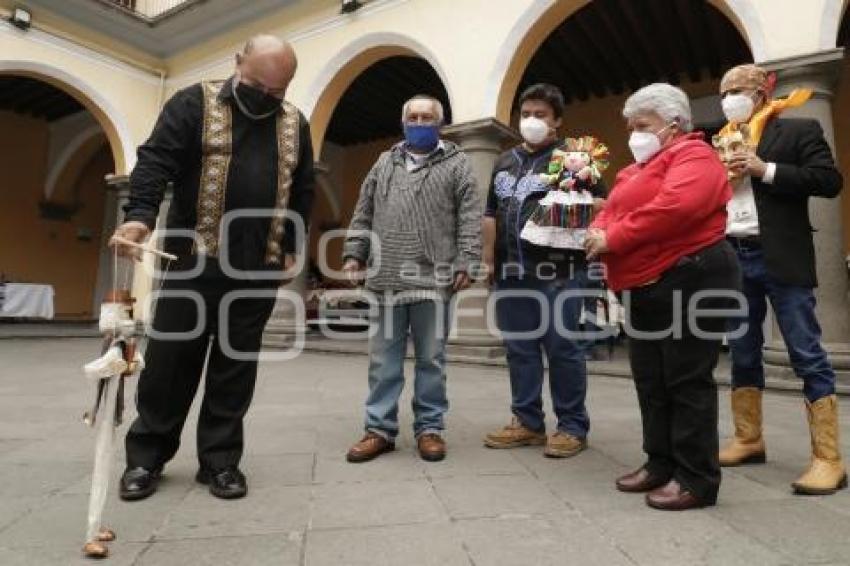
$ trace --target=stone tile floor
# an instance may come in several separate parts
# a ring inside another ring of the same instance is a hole
[[[591,377],[589,398],[592,427],[589,450],[568,461],[546,460],[538,447],[496,452],[482,447],[481,436],[509,419],[507,374],[505,368],[452,365],[449,372],[449,457],[442,463],[425,463],[414,455],[408,389],[402,402],[402,433],[397,451],[368,464],[351,465],[344,461],[345,450],[360,435],[367,362],[364,356],[306,353],[292,361],[262,364],[254,405],[247,420],[247,450],[242,464],[251,485],[247,499],[221,502],[193,481],[195,408],[187,426],[182,450],[168,467],[160,491],[148,501],[124,503],[115,496],[124,453],[119,449],[107,514],[109,525],[119,533],[109,565],[439,565],[509,566],[554,565],[715,565],[779,566],[850,564],[850,491],[824,498],[800,498],[790,494],[789,484],[808,462],[808,439],[802,403],[797,395],[770,393],[766,395],[766,427],[770,464],[726,471],[718,507],[683,513],[663,513],[646,508],[641,497],[614,491],[613,478],[641,463],[640,422],[632,385],[627,379]],[[97,339],[0,340],[0,565],[87,564],[80,556],[85,520],[93,436],[79,421],[92,393],[79,368],[98,351]],[[721,390],[721,435],[729,435],[727,391]],[[850,427],[844,424],[844,451],[850,450]]]

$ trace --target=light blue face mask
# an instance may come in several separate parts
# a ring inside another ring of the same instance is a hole
[[[415,150],[428,152],[434,149],[439,142],[440,126],[434,125],[404,124],[404,133],[406,141],[409,147]]]

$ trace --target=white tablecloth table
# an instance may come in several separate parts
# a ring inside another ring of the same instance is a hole
[[[54,319],[54,288],[50,285],[8,283],[0,285],[0,318],[7,318],[18,317]]]

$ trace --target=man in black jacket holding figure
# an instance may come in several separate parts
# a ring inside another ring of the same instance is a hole
[[[737,152],[725,161],[736,191],[728,206],[727,236],[735,248],[742,267],[744,293],[748,302],[747,331],[740,337],[729,340],[732,357],[732,410],[736,436],[720,453],[721,466],[765,462],[765,445],[762,437],[761,398],[764,382],[762,327],[769,298],[796,374],[802,379],[812,440],[812,458],[808,470],[792,484],[796,494],[831,494],[848,483],[840,452],[837,400],[835,393],[835,374],[821,344],[821,331],[815,312],[816,263],[808,206],[809,197],[836,198],[844,184],[818,121],[776,117],[783,110],[804,104],[812,93],[799,89],[780,101],[769,99],[776,77],[756,65],[741,65],[730,70],[720,83],[723,109],[730,123],[720,135],[746,124],[745,131],[754,150]]]

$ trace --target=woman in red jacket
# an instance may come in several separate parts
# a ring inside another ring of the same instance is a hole
[[[615,291],[622,292],[630,341],[630,361],[643,421],[643,447],[648,460],[640,469],[617,480],[617,489],[627,492],[645,492],[648,506],[676,511],[715,504],[721,476],[718,458],[717,393],[713,372],[718,359],[725,322],[722,310],[740,304],[735,293],[740,288],[740,270],[733,250],[725,240],[726,204],[731,197],[726,170],[712,148],[704,142],[702,134],[692,132],[690,105],[686,93],[668,84],[652,84],[636,92],[627,100],[623,112],[631,135],[629,143],[636,162],[619,172],[605,208],[594,222],[586,244],[589,258],[600,256],[606,266],[609,285]]]

